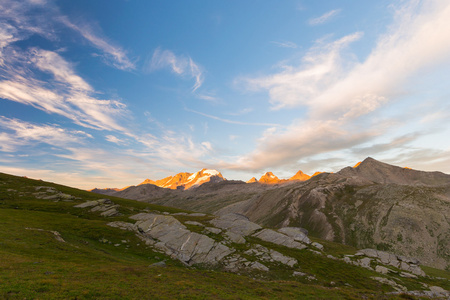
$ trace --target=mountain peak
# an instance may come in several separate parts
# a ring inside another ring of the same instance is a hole
[[[289,177],[289,181],[297,180],[300,181],[305,181],[311,178],[312,177],[304,173],[300,170],[295,174],[295,175],[290,178]]]
[[[159,187],[173,189],[188,189],[195,186],[198,186],[204,183],[211,181],[217,182],[221,181],[226,180],[219,171],[210,169],[203,169],[195,173],[189,173],[185,172],[176,174],[175,176],[171,176],[155,181],[147,179],[140,184],[151,184],[155,185]]]
[[[263,183],[270,184],[274,184],[279,182],[280,181],[278,177],[276,176],[271,172],[266,172],[259,180],[258,182]]]
[[[450,176],[440,172],[429,172],[419,171],[407,168],[403,168],[385,163],[369,157],[364,160],[356,167],[353,168],[349,167],[345,168],[338,172],[338,174],[346,176],[357,176],[371,181],[376,183],[387,184],[394,183],[392,184],[409,185],[432,185],[430,186],[445,184],[450,182]]]
[[[247,183],[255,183],[259,181],[254,177],[251,178],[251,179],[246,182]]]

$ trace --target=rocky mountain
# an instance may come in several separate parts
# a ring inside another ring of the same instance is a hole
[[[337,173],[321,173],[305,181],[294,181],[290,184],[275,185],[271,184],[246,184],[242,182],[232,182],[208,183],[198,188],[174,194],[158,196],[141,194],[130,198],[153,203],[221,215],[231,213],[238,213],[244,215],[257,224],[278,228],[289,226],[306,228],[312,236],[361,248],[376,248],[419,258],[423,263],[440,268],[450,268],[450,181],[450,175],[437,172],[425,172],[389,165],[368,157],[357,166],[345,168]],[[269,172],[262,177],[265,181],[277,180],[276,176]],[[116,194],[125,197],[129,196]]]
[[[289,177],[289,181],[305,181],[310,179],[312,177],[304,173],[300,170],[295,174],[295,175],[290,178]]]
[[[180,173],[174,176],[171,176],[155,181],[148,179],[138,185],[151,184],[155,185],[159,187],[171,189],[188,189],[192,187],[196,187],[204,183],[209,182],[219,182],[225,180],[221,173],[216,170],[203,169],[195,173]]]
[[[271,172],[266,172],[265,174],[261,176],[261,177],[258,181],[259,183],[270,184],[275,184],[280,182],[280,179]]]
[[[248,183],[255,183],[259,181],[254,177],[253,177],[249,180],[245,182]]]
[[[372,247],[381,250],[389,250],[406,255],[417,257],[423,262],[439,268],[450,268],[450,194],[450,175],[437,172],[424,172],[396,167],[368,158],[355,168],[346,168],[335,174],[322,173],[305,182],[266,191],[251,199],[222,208],[217,214],[233,212],[244,214],[251,220],[259,224],[273,227],[296,226],[306,228],[314,236],[363,248]]]

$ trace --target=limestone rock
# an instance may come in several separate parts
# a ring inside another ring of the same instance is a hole
[[[113,222],[107,223],[108,226],[119,228],[125,230],[133,231],[137,231],[137,226],[134,224],[126,222],[120,221],[115,221]]]
[[[220,234],[222,231],[223,230],[213,227],[205,227],[205,231],[215,234]]]
[[[243,236],[230,231],[226,231],[224,235],[228,238],[231,242],[239,244],[244,244],[246,241]]]
[[[194,221],[187,221],[183,223],[185,223],[185,224],[198,226],[203,227],[205,226],[201,223]]]
[[[324,248],[322,244],[315,242],[314,241],[311,245],[322,251]]]
[[[293,227],[285,227],[278,230],[278,232],[280,232],[288,236],[293,238],[294,240],[308,244],[311,244],[311,241],[304,232],[305,231],[301,229],[303,228]]]
[[[246,217],[240,214],[230,213],[211,220],[210,223],[219,228],[238,234],[242,236],[248,236],[262,227],[252,222]]]
[[[210,264],[215,264],[234,251],[223,244],[217,242],[205,235],[200,234],[187,230],[186,227],[172,216],[152,214],[140,214],[132,217],[139,219],[136,223],[137,228],[141,234],[152,239],[157,241],[154,245],[156,248],[177,259],[189,265],[201,263]]]
[[[270,229],[264,229],[253,235],[253,236],[265,241],[280,245],[282,245],[290,248],[301,249],[305,249],[306,247],[305,245],[298,242],[293,239],[293,238],[283,234]]]
[[[262,264],[258,262],[254,262],[249,265],[250,268],[262,271],[269,271],[269,268]]]
[[[380,265],[376,266],[375,271],[382,274],[387,274],[389,271],[389,269],[383,266],[378,266]]]

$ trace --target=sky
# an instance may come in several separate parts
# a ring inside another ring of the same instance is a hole
[[[0,172],[40,179],[85,189],[135,185],[147,178],[155,180],[181,172],[195,172],[203,168],[217,169],[228,179],[247,180],[271,171],[280,178],[289,178],[299,170],[311,175],[317,171],[335,172],[369,157],[396,165],[428,171],[450,172],[450,4],[448,0],[407,1],[301,0],[191,1],[85,0],[69,1],[35,0],[0,0]]]

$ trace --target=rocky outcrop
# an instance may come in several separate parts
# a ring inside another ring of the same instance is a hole
[[[373,249],[364,249],[359,251],[354,255],[359,256],[368,256],[362,260],[366,260],[363,264],[363,266],[367,266],[366,265],[367,259],[370,264],[370,258],[374,258],[377,262],[385,265],[389,265],[411,273],[415,275],[422,276],[426,275],[424,271],[420,268],[419,264],[419,260],[412,258],[407,257]],[[379,270],[382,274],[384,270],[380,269]]]
[[[253,236],[258,238],[264,241],[269,242],[276,244],[285,246],[289,248],[299,249],[303,249],[307,248],[307,246],[294,240],[294,238],[288,236],[270,229],[264,229],[254,234]]]
[[[242,236],[247,236],[251,234],[257,230],[261,229],[262,227],[252,222],[250,222],[248,218],[243,215],[231,213],[219,217],[212,220],[210,223],[217,227]]]
[[[246,251],[245,254],[249,255],[253,255],[264,261],[269,262],[277,262],[281,263],[290,267],[292,267],[298,263],[296,259],[286,256],[272,249],[269,249],[264,247],[260,245],[255,245],[254,247]]]
[[[292,238],[296,241],[303,242],[301,243],[311,244],[311,240],[309,239],[307,235],[307,231],[305,229],[296,227],[282,227],[284,228],[278,229],[278,232],[282,233]]]
[[[100,200],[89,201],[75,206],[73,207],[80,208],[84,208],[93,207],[89,210],[92,212],[101,212],[100,215],[104,217],[109,217],[118,216],[121,214],[118,210],[119,205],[114,204],[111,200],[107,199],[98,199]]]
[[[141,237],[143,237],[147,243],[162,251],[173,258],[177,259],[189,265],[198,264],[215,264],[234,251],[228,247],[212,239],[205,235],[189,231],[184,225],[172,216],[152,214],[148,213],[141,213],[131,217],[131,219],[137,220],[136,225]]]

